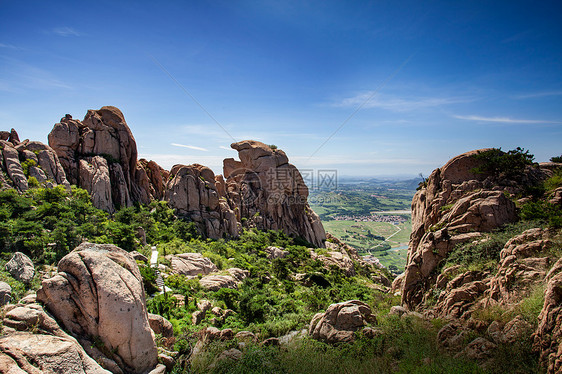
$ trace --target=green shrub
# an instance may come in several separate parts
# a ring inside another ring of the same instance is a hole
[[[522,173],[527,165],[533,165],[534,155],[530,154],[529,151],[519,147],[515,149],[505,152],[500,149],[493,148],[489,150],[480,152],[472,157],[480,161],[480,165],[472,169],[471,171],[478,174],[482,174],[491,175],[500,178],[512,178]]]
[[[551,158],[550,159],[551,162],[562,163],[562,155],[560,156],[555,156]]]
[[[499,254],[509,239],[529,229],[543,226],[540,222],[534,220],[530,221],[523,221],[513,224],[509,224],[488,234],[482,240],[475,243],[461,244],[455,246],[448,256],[445,268],[457,264],[463,265],[466,267],[471,267],[475,270],[494,270],[499,260]]]

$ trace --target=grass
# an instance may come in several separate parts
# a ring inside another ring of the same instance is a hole
[[[399,318],[395,316],[386,316],[378,326],[384,334],[371,340],[359,335],[355,342],[332,346],[308,338],[296,339],[287,347],[280,348],[251,345],[245,349],[243,357],[238,361],[215,362],[214,360],[223,350],[237,346],[232,342],[213,343],[203,353],[195,357],[191,368],[193,372],[200,373],[335,373],[478,373],[484,372],[474,363],[461,359],[439,349],[436,342],[437,326],[415,318]]]

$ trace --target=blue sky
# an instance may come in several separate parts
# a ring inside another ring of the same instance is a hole
[[[46,142],[48,131],[66,112],[81,120],[88,110],[111,104],[122,109],[136,139],[140,157],[153,159],[168,169],[175,163],[202,163],[221,173],[222,159],[237,156],[229,147],[232,140],[255,139],[284,149],[293,163],[303,169],[337,169],[340,175],[425,175],[459,153],[483,147],[501,147],[506,150],[521,146],[531,151],[540,162],[562,153],[562,3],[558,1],[224,1],[176,2],[134,1],[61,2],[0,1],[0,122],[2,129],[16,128],[22,137]]]

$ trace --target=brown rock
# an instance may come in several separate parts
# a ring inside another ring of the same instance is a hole
[[[8,283],[4,282],[0,282],[0,307],[5,305],[9,303],[11,299],[11,294],[12,290],[10,285]]]
[[[193,277],[199,274],[205,275],[218,270],[216,266],[211,261],[209,258],[204,257],[199,253],[185,253],[177,255],[169,255],[164,258],[168,259],[171,263],[173,272],[179,274]]]
[[[35,269],[33,263],[29,257],[24,254],[20,252],[16,252],[5,266],[6,270],[17,280],[21,281],[28,284],[32,281],[35,274]]]
[[[155,314],[148,313],[148,319],[150,327],[153,330],[155,334],[158,334],[165,338],[170,338],[174,336],[173,326],[170,321],[159,315]]]
[[[22,332],[0,337],[0,370],[4,373],[39,373],[52,374],[57,373],[64,374],[68,373],[87,374],[109,374],[110,372],[105,370],[86,354],[80,345],[75,341],[56,336]]]
[[[549,277],[545,294],[545,300],[541,311],[538,318],[538,326],[534,336],[534,349],[540,353],[540,363],[545,368],[549,374],[559,373],[562,369],[562,271],[555,273],[549,273]]]
[[[20,192],[24,192],[28,189],[28,185],[27,178],[24,173],[21,164],[19,160],[19,155],[17,150],[13,147],[12,143],[5,141],[0,141],[0,145],[3,161],[1,166],[5,170],[8,177],[13,184],[16,189]]]
[[[201,165],[195,164],[193,165],[175,165],[170,172],[170,178],[166,186],[165,199],[178,215],[188,218],[196,223],[201,233],[210,238],[215,239],[226,237],[233,237],[238,235],[238,227],[234,213],[225,199],[221,200],[215,182],[215,176],[211,169]]]
[[[358,300],[353,300],[330,305],[324,314],[320,313],[314,316],[309,327],[309,334],[312,338],[330,343],[349,342],[354,340],[354,332],[365,326],[368,323],[375,323],[376,319],[368,305]]]
[[[62,118],[60,123],[56,123],[49,136],[49,144],[56,153],[70,183],[75,184],[86,189],[93,195],[95,191],[99,196],[93,202],[96,207],[112,212],[116,207],[129,206],[134,202],[147,203],[153,198],[150,181],[142,164],[138,164],[136,142],[120,110],[110,106],[105,106],[98,110],[89,110],[83,121],[73,120],[70,115]],[[99,159],[95,161],[94,170],[88,170],[88,164],[93,165],[91,160],[101,156],[106,160],[103,172],[98,172],[97,167],[103,164]],[[103,187],[98,184],[102,174],[104,181]]]
[[[42,282],[42,288],[37,292],[37,297],[71,334],[79,338],[84,346],[92,346],[91,337],[97,337],[109,352],[116,352],[113,358],[124,372],[143,372],[154,368],[157,363],[157,352],[152,331],[149,324],[142,280],[137,264],[127,252],[113,245],[83,243],[59,262],[58,266],[59,274]]]
[[[283,151],[271,148],[261,142],[246,140],[231,145],[239,154],[240,161],[229,159],[224,160],[224,175],[226,179],[226,192],[229,200],[239,220],[245,218],[245,226],[263,229],[281,230],[289,235],[301,237],[316,246],[323,247],[326,235],[318,217],[310,208],[307,202],[308,190],[297,168],[288,163],[288,158]]]
[[[424,300],[424,295],[437,281],[434,271],[455,246],[478,239],[482,232],[488,232],[517,219],[515,204],[505,196],[502,190],[487,189],[483,187],[490,185],[485,174],[473,174],[472,169],[479,164],[473,156],[480,151],[472,151],[455,157],[440,169],[436,169],[427,180],[425,186],[417,192],[412,201],[412,233],[409,245],[409,255],[404,277],[402,297],[403,303],[413,309]],[[442,287],[443,279],[439,279]]]

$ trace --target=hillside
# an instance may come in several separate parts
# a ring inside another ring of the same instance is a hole
[[[560,372],[562,363],[560,337],[562,270],[562,163],[535,164],[531,154],[521,149],[505,152],[495,149],[473,151],[455,157],[421,183],[411,202],[412,226],[405,272],[395,279],[389,271],[364,260],[355,248],[326,232],[308,202],[308,188],[283,151],[252,140],[232,144],[241,160],[225,159],[223,177],[200,165],[176,165],[168,172],[151,161],[136,160],[136,143],[120,111],[112,106],[88,112],[83,122],[66,116],[54,127],[49,146],[19,139],[15,131],[0,133],[2,148],[0,206],[0,298],[3,308],[0,342],[0,372],[37,373],[249,373],[432,372],[449,373]],[[403,206],[403,196],[386,205]]]

